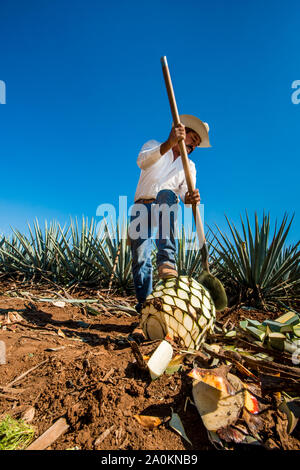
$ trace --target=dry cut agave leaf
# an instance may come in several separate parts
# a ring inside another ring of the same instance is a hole
[[[227,426],[226,428],[222,428],[217,431],[217,435],[223,440],[226,442],[230,442],[232,441],[236,443],[240,443],[244,441],[247,435],[247,432],[241,432],[241,430],[237,428],[235,428],[231,426]]]
[[[280,411],[286,414],[288,420],[287,429],[288,434],[291,434],[295,428],[298,422],[298,420],[300,416],[300,404],[299,399],[287,399],[283,398],[283,400],[279,408]]]
[[[54,352],[65,349],[65,346],[59,346],[61,347],[51,348],[46,348],[45,351],[50,352]]]
[[[66,304],[64,301],[55,301],[51,303],[53,304],[53,305],[57,307],[64,308]]]
[[[142,415],[134,415],[134,418],[144,427],[151,430],[159,426],[162,422],[160,418],[152,416]]]
[[[23,321],[23,317],[19,314],[16,312],[12,312],[8,314],[8,317],[10,321],[7,323],[15,322],[19,322]]]
[[[187,375],[193,378],[197,381],[200,381],[221,392],[221,394],[226,396],[234,394],[234,389],[232,385],[228,380],[227,375],[230,369],[230,366],[221,365],[220,367],[212,369],[207,369],[195,368]]]
[[[171,375],[173,374],[179,370],[183,363],[186,354],[177,354],[169,363],[166,369],[165,373]]]
[[[188,375],[194,378],[193,389],[193,396],[195,404],[206,428],[210,431],[216,431],[221,428],[226,428],[230,425],[235,423],[239,417],[244,405],[244,386],[241,380],[233,374],[228,373],[229,367],[222,366],[214,369],[201,369],[197,368],[192,370]]]
[[[171,419],[169,423],[170,427],[176,431],[179,434],[191,445],[192,445],[191,441],[188,438],[186,434],[182,423],[180,418],[178,414],[173,412],[173,409],[172,411],[172,415]]]
[[[244,394],[244,398],[245,402],[244,405],[247,410],[248,411],[253,414],[257,414],[259,411],[259,407],[257,399],[246,389],[245,388]]]

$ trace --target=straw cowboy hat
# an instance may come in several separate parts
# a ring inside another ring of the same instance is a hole
[[[209,127],[207,123],[202,121],[198,118],[192,115],[187,115],[183,114],[185,115],[180,115],[180,122],[186,127],[190,128],[196,132],[200,137],[201,138],[201,142],[198,147],[211,147],[209,140],[208,131],[209,133]]]

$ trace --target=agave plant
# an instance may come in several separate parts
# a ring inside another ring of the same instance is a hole
[[[1,240],[0,247],[1,273],[12,273],[15,271],[19,272],[19,266],[18,259],[20,255],[21,247],[20,249],[20,244],[14,235],[11,238],[10,242],[5,237]],[[16,255],[16,259],[14,259],[14,254]]]
[[[198,241],[196,236],[189,233],[187,236],[183,226],[181,232],[177,240],[177,250],[176,259],[177,267],[179,275],[186,275],[197,279],[201,271],[201,253],[199,249]]]
[[[60,241],[55,241],[56,250],[60,261],[64,269],[61,272],[61,280],[64,280],[69,285],[77,284],[92,285],[99,285],[101,278],[101,270],[96,270],[93,261],[94,255],[90,245],[96,239],[96,223],[92,218],[90,222],[86,219],[82,217],[81,228],[79,228],[77,217],[74,221],[70,219],[70,225],[66,231],[59,226],[61,237]]]
[[[287,269],[283,276],[283,280],[289,284],[289,290],[292,296],[295,300],[295,303],[299,302],[300,296],[300,281],[299,283],[300,275],[300,267],[299,262],[292,264],[291,269]],[[284,265],[286,261],[288,261],[293,253],[297,252],[297,246],[291,245],[282,250],[279,256],[276,264],[275,269],[279,269],[280,266]]]
[[[293,217],[288,222],[288,216],[285,214],[279,227],[275,226],[273,236],[270,240],[270,215],[263,215],[263,220],[260,227],[256,213],[255,215],[255,223],[253,236],[249,219],[246,212],[246,225],[241,217],[242,233],[238,231],[234,224],[226,217],[231,237],[223,233],[218,226],[216,232],[212,231],[215,239],[211,243],[213,249],[212,256],[218,277],[228,286],[232,286],[238,291],[240,300],[251,300],[260,305],[267,305],[285,303],[300,300],[295,297],[295,292],[299,292],[300,281],[299,274],[299,253],[298,249],[299,243],[287,249],[284,245],[292,223]]]
[[[117,223],[116,228],[109,228],[105,220],[102,226],[103,230],[95,238],[86,240],[92,255],[89,260],[91,264],[98,273],[102,273],[102,280],[104,284],[109,285],[111,280],[113,280],[114,285],[125,290],[130,290],[133,288],[131,268],[131,255],[129,246],[127,244],[127,225],[124,224],[121,229],[119,223]]]
[[[42,275],[49,278],[56,278],[58,273],[58,267],[57,256],[54,243],[59,237],[58,227],[56,223],[50,223],[49,228],[46,220],[44,231],[42,231],[36,219],[33,230],[28,223],[29,235],[28,237],[13,229],[13,234],[10,241],[5,237],[0,244],[0,253],[1,257],[2,271],[9,273],[17,273],[25,275],[25,279],[35,275],[40,276]]]
[[[131,269],[131,254],[126,242],[127,226],[120,227],[118,223],[116,227],[109,228],[105,223],[102,232],[98,231],[95,222],[83,218],[81,228],[76,220],[66,228],[54,222],[48,226],[46,221],[43,231],[36,220],[33,229],[29,226],[29,236],[25,236],[15,229],[10,239],[3,237],[0,241],[0,272],[12,274],[21,274],[26,278],[46,278],[62,284],[82,284],[92,286],[114,286],[129,292],[133,287]],[[253,236],[247,214],[247,223],[242,222],[242,230],[241,234],[226,216],[231,236],[226,236],[218,227],[215,234],[211,229],[207,239],[210,250],[210,268],[212,273],[220,278],[229,290],[233,287],[239,294],[242,299],[251,296],[255,301],[263,303],[277,302],[288,303],[291,298],[296,301],[300,299],[299,258],[298,244],[287,247],[284,244],[293,219],[288,222],[286,215],[270,241],[270,216],[264,216],[261,228],[256,215]],[[196,238],[182,231],[177,243],[177,264],[180,275],[190,276],[197,280],[201,272],[201,258]],[[154,281],[156,281],[155,259],[156,247],[151,253],[154,270]]]

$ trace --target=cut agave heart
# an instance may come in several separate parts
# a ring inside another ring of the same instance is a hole
[[[172,279],[162,280],[156,285],[152,294],[147,298],[141,313],[142,313],[141,326],[147,338],[151,340],[162,339],[168,334],[173,340],[177,339],[182,346],[188,349],[198,350],[203,342],[208,331],[212,331],[214,326],[216,315],[215,305],[209,293],[203,286],[193,279],[186,276],[182,276]]]

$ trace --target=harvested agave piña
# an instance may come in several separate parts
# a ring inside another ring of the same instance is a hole
[[[151,340],[162,339],[167,335],[173,339],[178,341],[180,345],[188,349],[198,350],[208,331],[213,329],[216,312],[214,303],[209,293],[203,286],[193,279],[186,276],[178,277],[159,281],[151,295],[147,297],[142,311],[141,326],[147,338]]]

